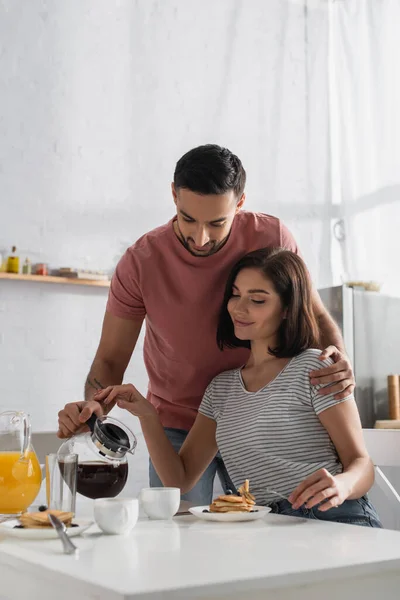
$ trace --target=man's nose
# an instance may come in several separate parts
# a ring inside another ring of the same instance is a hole
[[[208,232],[204,229],[197,229],[194,239],[196,246],[200,248],[201,247],[205,245],[209,242],[209,237]]]

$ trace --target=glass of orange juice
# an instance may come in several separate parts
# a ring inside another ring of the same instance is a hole
[[[0,515],[17,515],[25,512],[35,499],[40,489],[42,477],[41,470],[38,459],[30,442],[31,434],[30,420],[29,416],[22,412],[13,412],[0,413]]]

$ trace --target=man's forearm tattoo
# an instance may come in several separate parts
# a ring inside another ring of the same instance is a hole
[[[104,389],[104,386],[95,378],[93,378],[93,382],[88,375],[86,382],[86,384],[94,389],[98,390],[100,389]]]

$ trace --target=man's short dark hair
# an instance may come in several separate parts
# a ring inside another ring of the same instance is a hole
[[[246,173],[239,158],[226,148],[213,144],[208,144],[194,148],[181,157],[177,163],[174,174],[174,181],[175,189],[184,188],[203,195],[209,195],[213,194],[218,195],[226,193],[233,190],[238,200],[240,199],[244,191],[246,180]]]
[[[248,268],[259,270],[273,285],[281,300],[283,308],[286,309],[286,315],[278,331],[277,348],[268,348],[269,352],[279,358],[294,357],[308,348],[319,348],[319,330],[313,307],[311,282],[308,271],[302,259],[291,251],[281,248],[264,248],[250,253],[241,258],[233,267],[227,281],[217,329],[217,342],[220,349],[240,347],[250,348],[250,341],[238,339],[235,335],[233,323],[227,308],[228,302],[232,295],[232,288],[238,274],[241,270]]]

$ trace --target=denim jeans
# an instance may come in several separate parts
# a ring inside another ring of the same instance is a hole
[[[346,500],[338,507],[329,509],[328,511],[320,511],[317,506],[310,509],[304,507],[294,510],[289,502],[285,500],[274,502],[270,504],[273,513],[291,516],[350,524],[370,527],[383,528],[379,519],[378,514],[366,495],[356,500]]]
[[[198,505],[202,505],[211,504],[212,500],[215,475],[218,474],[222,487],[225,492],[228,490],[236,491],[235,487],[230,479],[220,454],[218,453],[208,467],[196,485],[188,492],[182,496],[182,500],[187,500]],[[169,440],[176,451],[179,451],[188,434],[185,430],[170,428],[165,428],[164,430]],[[150,459],[149,470],[149,475],[150,487],[162,487],[162,483],[157,474]]]

